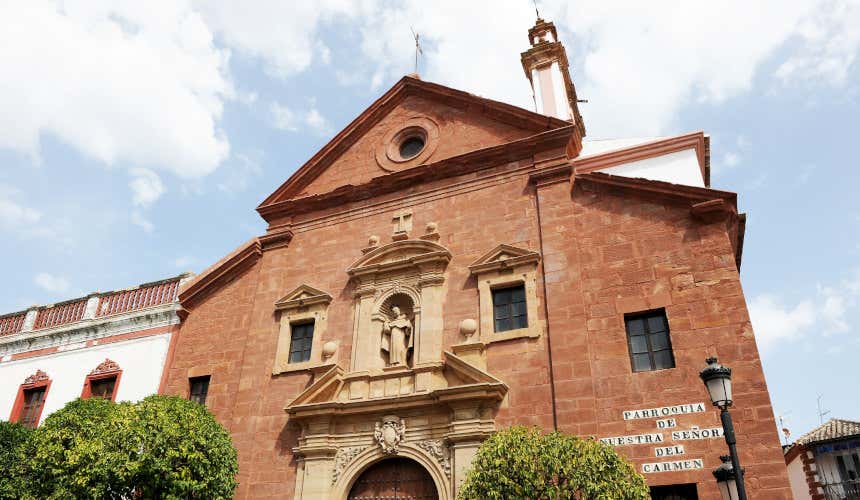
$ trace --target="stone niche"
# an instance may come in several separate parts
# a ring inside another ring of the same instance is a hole
[[[444,271],[451,258],[450,252],[439,244],[424,240],[401,240],[379,247],[367,253],[346,271],[355,285],[353,346],[349,373],[355,380],[351,392],[353,398],[369,397],[372,384],[375,396],[380,396],[383,390],[388,396],[394,392],[399,394],[428,389],[433,368],[438,368],[442,360],[442,307],[444,288]],[[402,362],[396,362],[393,358],[400,349],[406,353]],[[374,384],[369,383],[371,378],[379,381]],[[403,329],[408,329],[408,335],[404,335]],[[393,345],[402,341],[404,345]]]
[[[444,350],[442,344],[445,271],[452,253],[434,241],[406,239],[370,249],[346,271],[354,285],[354,310],[353,347],[349,367],[335,366],[318,376],[308,388],[286,406],[290,424],[301,429],[297,445],[293,450],[297,463],[297,475],[294,498],[322,498],[345,499],[357,477],[371,465],[391,457],[409,458],[424,467],[433,479],[441,499],[453,499],[480,444],[493,431],[495,415],[508,389],[506,385],[475,364]]]

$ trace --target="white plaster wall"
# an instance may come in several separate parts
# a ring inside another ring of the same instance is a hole
[[[800,456],[799,456],[787,465],[789,479],[793,497],[796,500],[811,500],[805,474]]]
[[[635,137],[631,138],[597,139],[583,139],[582,148],[579,157],[586,157],[606,152],[630,147],[657,141],[667,137]]]
[[[56,353],[22,360],[0,363],[0,420],[8,420],[20,385],[28,377],[40,369],[48,374],[52,381],[41,417],[42,421],[52,412],[63,407],[69,401],[80,397],[86,376],[107,358],[117,362],[122,370],[116,397],[116,401],[127,400],[135,401],[157,392],[170,340],[170,332],[151,336],[87,348]]]
[[[705,187],[702,173],[698,162],[698,158],[695,149],[691,148],[677,152],[646,159],[600,170],[601,172],[613,175],[619,175],[634,178],[642,178],[698,187]]]

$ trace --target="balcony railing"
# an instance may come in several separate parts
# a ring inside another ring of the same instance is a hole
[[[825,494],[826,500],[860,500],[860,479],[827,484],[822,485]]]
[[[174,281],[162,282],[147,286],[142,286],[135,289],[123,291],[101,297],[96,315],[99,317],[133,311],[175,301],[179,286],[179,279]]]
[[[0,317],[0,337],[15,334],[20,332],[23,326],[24,320],[26,316],[26,311],[16,313]]]
[[[48,328],[74,322],[80,321],[83,317],[86,308],[87,298],[72,301],[39,310],[37,314],[33,329],[37,329]]]
[[[22,311],[0,316],[0,338],[21,333],[56,327],[84,320],[104,317],[132,312],[169,303],[176,301],[181,280],[189,275],[182,275],[169,279],[142,285],[129,289],[96,294],[52,305],[32,308],[27,311]]]

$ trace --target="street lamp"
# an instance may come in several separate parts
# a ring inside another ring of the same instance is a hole
[[[722,483],[718,475],[718,485],[725,500],[747,500],[744,482],[744,471],[740,466],[736,446],[736,440],[731,417],[728,409],[732,404],[731,369],[717,363],[717,358],[711,357],[706,360],[708,366],[699,373],[706,387],[713,405],[719,407],[721,411],[721,420],[725,439],[729,448],[734,488],[730,488],[728,480]],[[714,473],[717,477],[717,471],[723,470],[728,464],[724,462]],[[734,492],[736,496],[727,496]]]
[[[717,481],[719,491],[723,500],[737,500],[739,499],[737,478],[733,467],[730,461],[730,457],[725,455],[720,457],[722,464],[712,472]]]

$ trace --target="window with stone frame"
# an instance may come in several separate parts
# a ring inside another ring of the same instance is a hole
[[[666,314],[664,309],[626,315],[625,322],[632,370],[636,372],[649,371],[674,368],[675,364]]]
[[[38,420],[45,402],[45,396],[48,389],[44,386],[23,390],[23,405],[17,421],[21,424],[27,427],[35,428],[38,424]]]
[[[113,398],[117,380],[116,375],[99,379],[94,379],[90,381],[90,397],[100,397],[100,398],[112,400]]]
[[[189,379],[189,399],[205,406],[208,393],[208,389],[210,381],[210,375],[195,377]]]
[[[515,286],[496,289],[492,289],[494,332],[501,332],[528,327],[528,317],[527,312],[525,286],[521,284]]]
[[[290,325],[291,332],[291,336],[289,356],[289,363],[296,363],[305,362],[310,360],[313,342],[314,328],[314,322],[310,321]]]
[[[686,484],[680,484],[657,486],[650,487],[650,493],[652,500],[697,500],[698,498],[696,483],[688,483]]]

